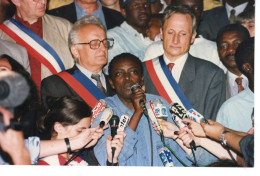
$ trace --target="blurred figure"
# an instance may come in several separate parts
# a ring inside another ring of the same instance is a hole
[[[102,6],[115,10],[119,12],[121,12],[120,3],[119,5],[119,0],[100,0],[100,1],[102,4]]]
[[[204,11],[206,11],[216,7],[223,6],[222,2],[221,2],[218,0],[203,0],[204,4],[203,12]]]
[[[54,155],[42,158],[38,161],[38,165],[64,165],[72,155],[71,152],[71,147],[68,138],[73,137],[84,131],[90,127],[92,121],[91,112],[91,108],[83,101],[73,97],[64,96],[57,99],[48,99],[48,103],[50,108],[46,115],[42,117],[38,124],[39,129],[47,135],[52,140],[60,139],[64,139],[67,145],[67,152],[58,155]],[[107,136],[107,142],[106,146],[107,150],[107,159],[110,164],[113,160],[117,164],[117,158],[123,146],[123,142],[125,134],[126,133],[122,132],[114,136],[113,141],[111,136]],[[68,165],[72,166],[77,165],[89,165],[83,159],[78,156],[78,157],[71,161]],[[103,129],[99,129],[100,133],[95,133],[96,142],[103,134]],[[112,151],[111,147],[115,147],[115,154],[112,160]],[[91,160],[89,157],[87,160]]]
[[[162,13],[163,9],[163,5],[160,0],[150,0],[151,6],[151,14],[157,14]]]
[[[161,40],[160,37],[160,31],[162,18],[162,14],[155,14],[151,15],[151,16],[150,20],[148,24],[148,28],[146,30],[146,34],[150,39],[154,41],[158,41]]]
[[[250,0],[226,0],[224,5],[219,7],[214,8],[210,10],[204,12],[204,16],[202,21],[198,29],[198,34],[203,36],[205,38],[214,41],[216,41],[217,34],[220,29],[221,28],[226,25],[231,23],[231,24],[235,23],[236,16],[245,11],[248,9],[252,9],[254,4],[254,2]]]
[[[224,102],[219,111],[217,116],[216,121],[220,123],[226,127],[237,131],[248,132],[253,126],[253,121],[252,116],[254,105],[254,38],[250,38],[243,41],[238,47],[235,54],[235,61],[238,69],[242,73],[248,78],[249,86],[242,91],[238,94],[232,97],[225,102]]]
[[[0,131],[0,165],[11,164],[11,163],[7,163],[7,161],[3,160],[3,154],[4,156],[6,155],[2,152],[4,151],[11,157],[12,164],[17,165],[30,165],[30,156],[28,151],[24,143],[24,140],[22,131],[17,131],[13,129],[10,128],[10,121],[13,116],[11,112],[0,106],[0,118],[4,121],[0,121],[1,124],[2,122],[4,126],[7,127],[7,131],[5,132]]]
[[[236,23],[243,25],[246,29],[247,28],[250,34],[250,37],[254,37],[255,35],[255,11],[256,10],[253,9],[245,11],[238,15],[236,19]]]
[[[72,23],[74,23],[81,18],[88,15],[92,15],[98,17],[102,22],[106,29],[110,29],[116,26],[119,26],[124,20],[124,19],[121,13],[115,10],[102,6],[101,2],[98,0],[74,0],[73,2],[67,5],[48,11],[46,12],[49,14],[57,16],[64,18],[68,20]]]
[[[239,70],[236,64],[235,57],[235,53],[237,48],[241,42],[250,37],[248,31],[242,26],[238,24],[228,24],[220,29],[217,36],[217,42],[219,58],[223,64],[227,68],[226,79],[226,99],[228,99],[233,96],[237,94],[247,87],[248,87],[248,80],[246,76]]]

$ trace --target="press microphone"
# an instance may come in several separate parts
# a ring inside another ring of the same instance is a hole
[[[0,72],[0,105],[3,107],[8,108],[12,108],[16,107],[20,105],[25,101],[28,96],[29,92],[30,89],[26,80],[23,76],[15,72],[11,71],[4,71]]]
[[[156,114],[158,118],[159,119],[157,119],[160,123],[162,120],[167,121],[168,115],[166,106],[164,106],[161,99],[155,99],[153,102]],[[163,127],[161,124],[160,126],[163,131]]]
[[[208,124],[208,122],[206,118],[204,118],[204,116],[199,113],[199,112],[192,108],[188,110],[187,109],[186,115],[187,117],[195,122],[200,123],[201,121]]]
[[[96,103],[96,104],[92,110],[92,117],[93,119],[97,118],[99,114],[105,110],[107,104],[106,104],[105,100],[101,99]]]
[[[174,166],[170,152],[168,148],[166,147],[164,147],[160,149],[159,152],[159,156],[161,160],[162,161],[164,166],[167,167],[172,167]]]
[[[113,115],[109,122],[111,130],[111,131],[112,140],[117,133],[118,126],[119,122],[119,117],[115,115]],[[113,160],[115,151],[115,147],[112,147],[112,162]]]
[[[107,109],[106,107],[102,114],[100,120],[100,128],[103,128],[105,124],[106,125],[108,123],[111,118],[113,114],[113,112],[112,108],[108,107]]]
[[[186,118],[186,113],[187,113],[185,109],[180,105],[177,103],[171,103],[170,108],[170,112],[174,114],[173,119],[173,120],[177,126],[181,129],[182,128],[187,127],[187,125],[182,121],[185,116]],[[190,146],[191,148],[196,150],[196,145],[194,141],[192,140],[190,144]]]
[[[143,112],[147,117],[148,114],[146,106],[143,99],[142,98],[139,102],[143,110]],[[137,83],[136,83],[132,85],[130,89],[131,93],[134,93],[134,90],[138,88],[141,89],[141,86]]]
[[[122,131],[124,131],[125,128],[128,124],[130,120],[130,116],[128,114],[124,114],[120,117],[119,126],[117,130],[117,132]]]

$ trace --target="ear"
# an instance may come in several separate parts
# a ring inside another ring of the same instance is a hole
[[[160,29],[160,37],[162,41],[163,39],[163,32],[161,27]]]
[[[121,13],[124,18],[126,18],[126,12],[124,8],[121,8]]]
[[[110,79],[109,78],[109,82],[112,89],[115,89],[115,87],[112,80]]]
[[[54,127],[54,129],[57,133],[59,135],[63,134],[65,132],[65,128],[63,127],[61,123],[57,122],[55,122]]]
[[[20,5],[20,0],[11,0],[14,5],[19,7]]]
[[[248,74],[251,73],[252,73],[253,69],[253,67],[248,63],[244,63],[242,66],[243,71]]]
[[[198,32],[196,32],[192,34],[191,43],[191,45],[194,41],[196,37],[197,33]]]
[[[75,58],[79,59],[80,57],[80,53],[79,55],[78,48],[74,45],[70,47],[71,52]]]

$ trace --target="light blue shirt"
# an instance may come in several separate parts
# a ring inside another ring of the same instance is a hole
[[[118,158],[120,166],[150,166],[151,162],[151,150],[150,135],[147,118],[143,115],[140,120],[137,127],[136,131],[134,131],[128,126],[124,129],[127,135],[124,140],[124,146]],[[106,104],[107,102],[107,107],[112,107],[114,114],[120,117],[125,113],[131,116],[133,115],[133,111],[127,108],[120,100],[116,94],[112,97],[105,98]],[[94,148],[94,152],[97,159],[100,165],[106,165],[107,158],[106,149],[106,143],[107,135],[110,134],[110,128],[105,130],[105,133]],[[164,166],[159,156],[158,152],[163,146],[159,136],[153,128],[152,123],[149,118],[151,126],[153,145],[153,166]],[[181,160],[189,166],[193,163],[187,159],[187,156],[183,149],[173,140],[165,137],[165,142],[176,154]],[[164,106],[166,106],[168,115],[168,121],[173,122],[169,110],[169,106],[167,102],[161,97],[154,95],[146,94],[146,99],[152,101],[158,98],[162,100]],[[175,166],[182,166],[182,164],[171,154],[172,159]],[[94,120],[93,128],[99,124],[101,115]]]
[[[24,140],[24,143],[29,152],[30,156],[31,163],[32,165],[36,165],[38,161],[40,154],[40,138],[35,136],[36,137],[29,137],[29,138]],[[5,162],[0,155],[0,165],[9,165],[10,163]]]
[[[216,121],[220,123],[224,126],[233,130],[239,131],[246,132],[251,128],[252,128],[252,121],[251,117],[254,105],[254,94],[247,86],[247,88],[238,94],[232,97],[223,103],[217,115]]]
[[[99,7],[98,10],[94,11],[92,14],[94,16],[99,18],[102,22],[105,27],[106,27],[106,24],[104,14],[102,9],[102,5],[100,1],[98,0],[97,2]],[[89,15],[86,10],[82,7],[75,1],[74,2],[76,9],[77,20],[78,20],[83,17],[87,15]]]
[[[114,44],[112,48],[108,50],[108,63],[105,68],[106,68],[106,72],[107,74],[107,69],[110,62],[114,57],[122,53],[130,53],[136,56],[142,61],[144,60],[145,51],[147,46],[151,44],[153,42],[147,37],[143,37],[143,35],[138,32],[131,26],[126,22],[125,21],[119,26],[121,27],[116,27],[109,30],[108,30],[107,34],[108,38],[113,38],[114,40]]]

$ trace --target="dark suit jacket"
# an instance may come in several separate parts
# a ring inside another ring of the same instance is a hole
[[[225,83],[226,79],[223,70],[216,66],[216,65],[204,60],[189,55],[185,64],[182,71],[179,82],[179,85],[190,102],[195,110],[202,114],[205,118],[209,118],[215,120],[218,111],[220,107],[226,98],[226,85]],[[146,92],[154,94],[159,95],[159,94],[152,81],[147,70],[147,69],[144,63],[144,83],[146,86]]]
[[[217,34],[220,29],[224,26],[230,23],[229,22],[229,21],[227,13],[226,8],[225,6],[220,6],[206,11],[204,12],[203,19],[200,23],[199,27],[198,28],[198,35],[202,35],[205,38],[214,41],[216,41]],[[246,10],[250,10],[252,7],[249,3],[245,9]]]
[[[77,21],[76,8],[74,2],[72,2],[72,3],[58,8],[47,11],[47,13],[52,15],[64,18],[68,20],[72,23],[74,23]],[[110,29],[117,26],[120,26],[121,24],[124,20],[124,18],[121,13],[115,10],[107,8],[102,6],[102,8],[104,15],[106,23],[107,29]]]
[[[46,97],[48,96],[59,97],[67,95],[76,96],[80,97],[64,80],[57,75],[52,75],[42,80],[41,87],[41,96],[44,107],[48,109],[48,107],[46,103]],[[114,92],[111,87],[108,80],[108,76],[107,77],[105,74],[107,91],[106,95],[109,96],[113,96],[114,94]],[[75,66],[71,69],[76,70],[78,70],[79,69]]]

